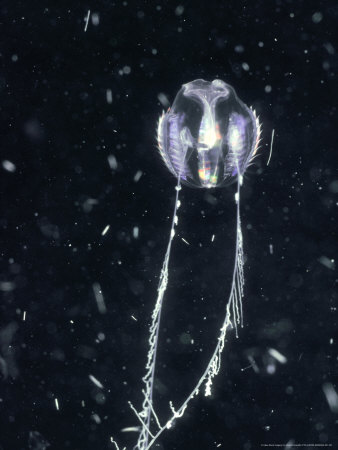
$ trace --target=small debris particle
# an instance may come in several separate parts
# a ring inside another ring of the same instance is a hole
[[[113,101],[112,91],[111,89],[107,89],[106,92],[106,100],[108,104],[111,104]]]
[[[108,231],[110,227],[110,225],[106,225],[106,226],[101,233],[102,236],[104,236]]]
[[[134,176],[134,179],[133,179],[136,184],[140,179],[143,173],[141,170],[138,170]]]
[[[88,31],[87,30],[88,25],[90,16],[90,11],[89,9],[87,15],[85,19],[85,23],[84,32]]]
[[[133,229],[133,236],[136,240],[139,236],[139,227],[135,226]]]
[[[99,283],[95,282],[92,286],[95,297],[97,304],[98,310],[101,314],[105,314],[107,311],[107,310],[104,299],[101,289],[101,287]]]
[[[2,163],[3,168],[7,171],[13,173],[16,171],[16,167],[14,163],[8,160],[3,160]]]
[[[90,373],[89,378],[93,383],[94,384],[101,389],[105,388],[104,387],[100,381],[92,375]]]
[[[335,263],[334,259],[330,259],[324,255],[319,258],[318,259],[319,262],[324,266],[331,270],[334,270],[335,268]]]

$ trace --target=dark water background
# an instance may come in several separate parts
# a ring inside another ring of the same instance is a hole
[[[0,84],[1,227],[0,318],[0,449],[113,449],[110,436],[132,449],[137,434],[120,430],[138,424],[127,400],[139,408],[147,345],[147,329],[156,294],[159,273],[167,243],[176,183],[161,161],[156,149],[156,124],[167,97],[170,104],[182,84],[197,78],[220,78],[233,86],[242,100],[256,110],[263,124],[263,139],[258,163],[247,171],[242,194],[242,215],[245,257],[244,327],[237,338],[231,332],[224,351],[222,370],[215,381],[212,398],[194,400],[183,418],[159,439],[157,449],[259,449],[264,444],[311,444],[307,448],[328,445],[338,449],[338,400],[330,406],[324,391],[337,392],[337,215],[338,201],[337,138],[338,5],[332,1],[162,1],[30,2],[5,0],[1,3]],[[229,291],[234,249],[234,187],[207,191],[184,188],[163,314],[155,402],[163,423],[168,416],[170,399],[177,406],[201,375],[215,345]],[[99,310],[92,286],[101,288],[107,310]],[[287,358],[285,365],[268,355],[272,347]],[[275,133],[271,163],[267,166],[272,129]],[[256,371],[249,367],[251,357],[257,364]],[[89,375],[100,381],[103,387],[96,386]]]

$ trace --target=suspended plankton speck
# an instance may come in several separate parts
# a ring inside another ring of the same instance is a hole
[[[270,149],[268,161],[267,160],[267,164],[268,166],[271,158],[273,145],[274,135],[275,130],[273,128],[272,132],[271,139]]]
[[[279,362],[283,364],[285,364],[287,362],[287,358],[278,351],[276,349],[270,348],[268,351],[269,354]]]
[[[143,174],[144,173],[140,170],[138,170],[134,176],[133,180],[134,180],[135,183],[137,183],[140,179]]]
[[[101,389],[105,388],[104,387],[102,384],[97,378],[90,374],[89,377],[89,378],[92,382],[94,384]]]
[[[121,428],[121,432],[138,432],[140,431],[140,427],[138,426],[134,426],[132,427],[126,427],[122,429]]]
[[[331,346],[332,345],[334,341],[333,337],[332,339],[331,337],[329,342]]]
[[[133,229],[133,236],[136,240],[139,236],[139,227],[135,226]]]
[[[234,49],[236,53],[243,53],[244,51],[244,46],[240,44],[238,45],[236,45]]]
[[[320,12],[315,12],[312,16],[312,22],[316,24],[321,22],[323,18],[323,14],[319,11]]]
[[[318,260],[322,265],[331,270],[334,270],[335,268],[335,263],[334,259],[331,259],[323,255],[322,256],[318,258]]]
[[[54,399],[55,403],[55,406],[57,411],[59,411],[59,403],[57,398]]]
[[[332,383],[328,382],[325,382],[322,387],[325,396],[330,409],[334,413],[338,413],[338,395]]]
[[[23,319],[21,320],[25,321],[26,319],[26,311],[23,311]]]
[[[110,229],[110,225],[106,225],[106,226],[101,233],[102,236],[106,235],[109,229]]]
[[[138,321],[137,320],[132,314],[131,317],[134,321]]]
[[[178,5],[175,10],[176,17],[177,16],[181,16],[184,12],[184,6],[182,5]]]
[[[100,22],[100,15],[97,13],[93,13],[91,19],[92,23],[94,26],[98,26]]]
[[[211,242],[214,242],[215,237],[214,233],[211,238]]]
[[[101,419],[98,414],[94,413],[96,414],[92,414],[91,418],[96,424],[100,424],[102,422]]]
[[[176,226],[178,223],[178,216],[176,215],[174,219],[174,222]]]
[[[269,246],[269,251],[272,256],[273,253],[273,246],[271,243]]]
[[[85,19],[85,25],[84,30],[86,33],[88,25],[90,16],[90,11],[89,9],[87,15]]]
[[[106,92],[106,100],[108,104],[111,104],[113,101],[112,91],[111,89],[107,89]]]
[[[164,93],[160,92],[157,97],[160,102],[164,108],[168,108],[170,105],[169,101],[167,97]]]
[[[110,169],[115,170],[117,169],[118,165],[116,157],[112,154],[109,154],[107,158],[109,166],[110,166]]]
[[[183,238],[180,239],[186,244],[189,245],[191,244]]]
[[[105,314],[107,311],[107,310],[102,292],[101,287],[99,283],[95,282],[92,286],[93,290],[97,305],[98,310],[101,314]]]
[[[16,171],[16,167],[14,163],[8,160],[4,160],[3,159],[2,164],[3,169],[9,172],[14,173]]]

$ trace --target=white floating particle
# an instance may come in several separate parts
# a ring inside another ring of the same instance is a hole
[[[11,58],[12,62],[17,62],[18,60],[18,55],[17,54],[13,54]]]
[[[329,340],[330,345],[332,345],[334,341],[333,338],[330,338],[330,342]]]
[[[59,411],[59,403],[57,398],[53,399],[55,400],[55,406],[57,411]]]
[[[16,171],[16,167],[15,164],[8,160],[3,160],[2,163],[3,168],[7,171],[13,173]]]
[[[90,16],[90,11],[89,9],[86,17],[85,20],[85,26],[84,30],[86,33],[88,25]]]
[[[319,262],[326,267],[331,270],[334,270],[335,268],[335,261],[332,259],[330,259],[324,255],[319,258],[318,259]]]
[[[179,224],[178,223],[178,217],[176,214],[174,220],[175,225]]]
[[[324,44],[324,46],[327,51],[330,55],[334,55],[335,53],[335,49],[331,43],[329,42],[328,42]]]
[[[188,245],[190,245],[190,243],[183,238],[181,238],[183,242],[187,244]]]
[[[0,282],[0,291],[7,292],[13,291],[14,290],[16,286],[15,283],[14,283],[10,281],[2,281],[4,282]]]
[[[94,26],[98,26],[100,22],[100,17],[98,13],[93,13],[91,19],[92,23]]]
[[[213,233],[211,240],[211,242],[214,242],[215,236]]]
[[[236,53],[243,53],[244,51],[244,46],[242,45],[236,45],[234,49]]]
[[[153,48],[152,50],[152,54],[155,55],[158,53],[157,49]]]
[[[89,378],[95,385],[101,389],[105,388],[104,387],[100,381],[92,375],[90,373]]]
[[[243,62],[242,65],[243,70],[248,71],[249,71],[250,67],[246,62]]]
[[[272,90],[272,89],[271,85],[266,85],[264,89],[266,93],[270,93]]]
[[[178,5],[175,10],[175,15],[178,16],[182,15],[184,11],[184,6],[182,5]]]
[[[23,319],[21,320],[25,321],[26,319],[26,311],[24,311],[23,314]]]
[[[322,388],[327,401],[330,408],[333,413],[338,413],[338,395],[334,388],[332,384],[328,382],[327,382],[323,384]]]
[[[122,429],[121,428],[121,432],[138,432],[140,431],[140,427],[136,426],[132,427],[126,427]]]
[[[108,311],[107,310],[104,299],[101,289],[101,287],[99,283],[95,282],[92,286],[94,294],[97,303],[98,311],[102,314],[104,314]]]
[[[276,349],[270,348],[268,351],[269,354],[279,362],[282,364],[285,364],[287,362],[287,358],[278,351]]]
[[[123,69],[123,73],[127,75],[131,73],[131,70],[130,66],[124,66]]]
[[[99,416],[98,417],[98,413],[97,415],[96,413],[91,416],[91,417],[95,422],[96,424],[100,424],[101,422],[101,420]]]
[[[168,108],[170,105],[170,103],[167,97],[164,93],[160,92],[157,97],[160,102],[161,103],[163,107]]]
[[[235,194],[235,198],[236,204],[239,200],[239,194],[237,191]]]
[[[133,229],[133,236],[136,240],[139,236],[139,227],[135,226]]]
[[[110,225],[106,225],[106,226],[101,233],[102,236],[104,236],[108,231],[110,227]]]
[[[137,320],[132,314],[131,317],[134,321],[138,321]]]
[[[321,22],[323,18],[323,14],[320,12],[315,12],[312,16],[312,21],[315,23],[319,23]]]
[[[106,100],[108,104],[111,104],[113,102],[112,91],[111,89],[107,89],[106,92]]]
[[[248,355],[248,359],[251,364],[251,366],[253,369],[255,373],[259,373],[259,371],[260,371],[258,366],[257,366],[256,362],[252,356],[250,355]]]
[[[269,250],[271,255],[273,254],[273,246],[271,243],[269,246]]]
[[[134,176],[133,180],[134,180],[135,183],[138,182],[143,174],[144,173],[140,170],[138,170]]]
[[[118,164],[116,158],[113,154],[109,154],[107,160],[108,158],[108,161],[109,165],[112,170],[116,170],[118,166]]]
[[[338,192],[338,180],[333,180],[329,185],[329,189],[331,193],[337,194]]]

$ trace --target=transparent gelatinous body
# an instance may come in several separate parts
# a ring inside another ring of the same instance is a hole
[[[183,85],[177,95],[171,108],[161,116],[158,126],[158,144],[161,155],[169,170],[185,184],[194,187],[209,188],[223,186],[234,181],[238,176],[242,177],[250,161],[255,154],[259,143],[260,126],[254,111],[246,106],[237,96],[233,88],[221,80],[217,79],[211,82],[199,79]]]

